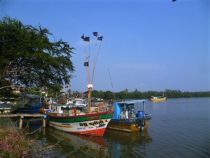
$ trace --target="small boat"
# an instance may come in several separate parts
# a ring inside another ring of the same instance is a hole
[[[128,101],[116,102],[114,104],[114,115],[112,119],[108,125],[109,130],[110,129],[128,132],[136,132],[142,130],[147,127],[146,121],[146,117],[144,116],[147,116],[147,119],[150,119],[152,115],[148,114],[145,115],[144,108],[144,104],[146,100],[130,100],[132,101]],[[136,113],[135,111],[141,107],[138,106],[142,106],[142,110],[138,110]]]
[[[145,113],[144,118],[146,119],[144,120],[148,120],[152,118],[151,114]]]
[[[28,94],[24,94],[21,99],[19,103],[16,105],[15,110],[11,113],[26,113],[30,114],[39,113],[41,106],[42,108],[41,97],[38,95]]]
[[[0,114],[6,114],[11,112],[12,104],[8,104],[5,102],[1,102],[0,100]]]
[[[166,101],[167,98],[163,96],[152,96],[150,100],[153,102],[162,102]]]

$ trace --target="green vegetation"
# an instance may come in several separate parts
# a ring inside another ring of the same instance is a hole
[[[1,118],[0,121],[0,158],[39,158],[48,157],[48,151],[53,149],[56,145],[58,143],[52,144],[40,144],[39,139],[38,141],[39,133],[38,135],[34,133],[38,130],[36,130],[30,133],[27,133],[28,131],[26,127],[24,130],[20,130],[15,126],[15,122],[13,122],[8,118]]]
[[[162,96],[163,94],[168,98],[172,98],[189,97],[210,97],[210,91],[198,92],[183,92],[179,90],[174,90],[156,91],[152,91],[142,92],[137,90],[129,92],[126,88],[126,90],[120,92],[102,91],[98,91],[94,90],[93,93],[93,97],[107,99],[113,99],[117,100],[126,99],[136,99],[151,98],[151,96]]]
[[[12,125],[11,121],[7,119],[2,119],[1,117],[0,126],[0,157],[10,158],[19,157],[25,157],[29,156],[30,151],[32,150],[33,142],[25,137],[22,132],[17,130],[14,125]]]
[[[71,61],[72,53],[73,48],[66,42],[62,40],[52,41],[52,35],[47,28],[38,27],[34,27],[30,25],[24,25],[21,21],[8,17],[4,17],[0,22],[0,75],[0,87],[9,86],[29,88],[34,87],[43,87],[52,89],[57,91],[61,89],[64,84],[70,84],[71,73],[74,71],[74,67]],[[10,92],[4,91],[1,90],[2,96],[8,96]]]

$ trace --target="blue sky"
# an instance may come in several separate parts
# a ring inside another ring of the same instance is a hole
[[[210,4],[209,0],[177,0],[175,3],[170,0],[103,0],[99,1],[95,0],[0,0],[0,18],[7,16],[19,19],[25,24],[30,24],[34,26],[42,26],[48,28],[53,35],[55,39],[62,39],[75,48],[72,60],[76,70],[73,76],[71,84],[72,90],[77,90],[82,91],[86,90],[87,80],[85,69],[83,65],[84,59],[84,50],[80,38],[82,34],[91,35],[93,31],[98,31],[104,38],[101,47],[96,69],[94,81],[94,89],[101,90],[106,90],[119,91],[127,89],[131,91],[137,89],[141,91],[172,89],[186,91],[201,91],[210,90]],[[91,57],[95,56],[94,52]]]

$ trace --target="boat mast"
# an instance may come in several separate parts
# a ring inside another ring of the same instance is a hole
[[[92,112],[91,111],[91,107],[92,101],[91,103],[92,93],[93,85],[92,84],[88,84],[88,113]]]
[[[86,56],[86,61],[84,62],[84,66],[86,67],[88,82],[87,89],[88,87],[88,113],[92,112],[91,111],[91,107],[92,101],[91,103],[92,94],[93,86],[92,81],[93,83],[94,74],[96,66],[97,58],[99,54],[99,51],[100,47],[99,45],[97,52],[97,56],[95,58],[93,70],[92,75],[92,80],[90,77],[90,67],[89,62],[90,54]],[[98,33],[99,32],[93,32],[93,36],[95,36],[98,41],[102,41],[103,37],[104,36],[100,36],[99,38]],[[90,41],[90,37],[85,37],[84,34],[80,37],[82,38],[84,42],[88,42],[88,45]],[[89,46],[90,48],[90,45]]]

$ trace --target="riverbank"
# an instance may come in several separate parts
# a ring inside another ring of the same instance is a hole
[[[0,130],[0,157],[5,157],[9,158],[20,157],[22,158],[29,157],[30,154],[33,146],[34,142],[25,136],[24,133],[16,128],[13,122],[10,121],[10,119],[1,119],[0,124],[1,129]]]
[[[30,121],[30,125],[28,124],[21,129],[18,128],[17,121],[15,121],[15,122],[8,118],[1,118],[0,121],[0,158],[42,158],[47,157],[49,158],[49,154],[56,146],[57,142],[44,144],[43,142],[40,142],[39,137],[45,133],[45,128],[42,128],[42,120],[35,120],[31,122]]]

